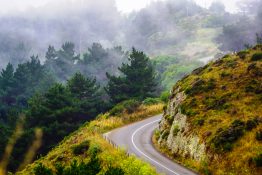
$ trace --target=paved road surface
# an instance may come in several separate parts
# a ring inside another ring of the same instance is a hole
[[[160,153],[153,147],[151,139],[154,131],[157,127],[162,115],[159,115],[136,123],[117,129],[105,134],[104,136],[118,146],[127,149],[127,152],[135,155],[141,158],[157,168],[158,172],[168,175],[196,175],[196,173],[172,161]]]

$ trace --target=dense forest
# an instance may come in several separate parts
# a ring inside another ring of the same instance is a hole
[[[128,56],[127,52],[122,51],[121,47],[116,47],[112,49],[104,49],[99,43],[94,43],[88,52],[81,56],[76,54],[74,50],[74,44],[66,42],[59,51],[50,45],[47,51],[45,64],[41,64],[38,56],[32,56],[30,61],[18,65],[16,69],[10,63],[1,71],[0,80],[0,111],[1,143],[0,156],[2,157],[8,140],[16,126],[16,122],[24,122],[24,130],[14,146],[14,150],[12,154],[8,170],[15,171],[23,159],[25,153],[35,138],[35,128],[41,128],[43,133],[42,141],[42,145],[38,151],[37,156],[44,155],[66,136],[77,129],[80,125],[95,118],[99,114],[106,111],[116,104],[128,100],[133,99],[134,103],[141,102],[148,97],[156,97],[158,86],[157,75],[152,63],[148,57],[142,52],[138,51],[134,48]],[[95,74],[94,70],[100,72]],[[114,59],[115,62],[110,61]]]

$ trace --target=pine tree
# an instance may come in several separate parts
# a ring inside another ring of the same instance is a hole
[[[84,113],[86,113],[92,117],[93,117],[98,114],[99,109],[102,104],[101,97],[101,95],[99,91],[100,87],[96,84],[96,79],[92,79],[84,77],[81,73],[76,73],[72,78],[68,80],[67,85],[67,86],[69,90],[72,94],[75,99],[80,101],[79,102],[80,107]]]
[[[2,105],[8,105],[8,106],[12,105],[15,101],[15,99],[12,93],[12,91],[15,85],[14,76],[14,69],[12,65],[12,64],[9,63],[6,67],[6,69],[4,69],[1,71],[0,80],[0,98]]]
[[[118,77],[107,74],[109,81],[108,86],[107,84],[106,90],[108,94],[111,98],[113,102],[117,103],[130,98],[135,98],[141,100],[146,99],[144,98],[153,96],[153,94],[157,85],[156,77],[154,69],[149,58],[142,52],[138,51],[134,48],[133,48],[128,61],[130,62],[127,64],[123,64],[119,69],[123,76]]]

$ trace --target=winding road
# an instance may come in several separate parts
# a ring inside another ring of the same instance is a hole
[[[118,146],[126,149],[128,153],[133,154],[148,162],[156,168],[158,172],[163,174],[170,175],[196,175],[196,173],[174,162],[157,151],[154,147],[151,139],[154,131],[158,126],[159,122],[161,119],[162,115],[159,115],[133,124],[128,125],[105,134],[103,135],[110,141]]]

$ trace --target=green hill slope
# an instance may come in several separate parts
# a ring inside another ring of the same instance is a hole
[[[108,175],[113,174],[119,175],[123,174],[132,175],[134,174],[139,175],[157,174],[155,169],[133,156],[127,155],[123,149],[114,147],[104,139],[103,140],[102,134],[108,132],[113,129],[157,114],[161,113],[163,106],[162,104],[156,104],[154,105],[146,106],[142,105],[136,109],[136,111],[132,113],[125,111],[116,116],[110,116],[110,114],[105,114],[100,116],[95,120],[86,124],[66,138],[55,148],[46,155],[25,168],[23,171],[16,173],[20,175],[30,175],[28,174],[37,175],[71,175],[75,174],[79,175],[94,174],[104,174]]]
[[[262,76],[262,46],[258,45],[252,49],[243,51],[233,55],[226,55],[225,57],[196,70],[190,75],[178,82],[173,88],[171,97],[160,125],[160,129],[156,134],[156,139],[158,147],[180,162],[197,170],[203,174],[215,174],[256,175],[261,174],[262,170]]]

